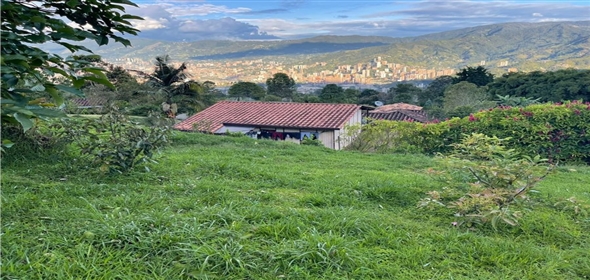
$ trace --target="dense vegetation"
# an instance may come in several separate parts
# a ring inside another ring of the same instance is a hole
[[[491,225],[473,227],[452,225],[456,220],[450,208],[416,208],[429,191],[438,191],[442,193],[449,185],[427,174],[443,166],[439,160],[420,155],[365,154],[263,140],[179,133],[173,138],[174,144],[163,152],[148,173],[138,171],[125,175],[109,176],[61,153],[34,153],[35,162],[23,159],[25,152],[2,163],[2,275],[8,279],[66,279],[73,278],[106,279],[118,278],[133,279],[406,279],[585,279],[590,273],[590,224],[583,212],[590,199],[586,186],[590,185],[590,169],[586,167],[562,166],[540,183],[530,197],[534,203],[525,209],[518,228],[500,223],[495,231]]]
[[[450,144],[459,143],[464,134],[478,133],[505,138],[510,138],[507,142],[507,146],[527,155],[540,155],[555,162],[566,161],[583,162],[590,163],[590,107],[590,103],[571,102],[563,104],[536,104],[522,108],[505,106],[478,112],[463,118],[455,118],[445,121],[426,124],[407,122],[373,121],[370,125],[364,126],[361,135],[350,135],[356,139],[354,144],[348,148],[362,151],[385,152],[419,152],[431,154],[450,152]]]

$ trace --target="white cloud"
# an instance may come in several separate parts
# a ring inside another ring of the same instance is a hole
[[[536,13],[536,12],[531,15],[534,17],[542,17],[544,16],[540,13]]]
[[[133,20],[132,23],[134,27],[142,31],[149,30],[160,29],[168,27],[169,23],[170,23],[168,19],[164,18],[154,19],[148,16],[147,16],[142,20]]]

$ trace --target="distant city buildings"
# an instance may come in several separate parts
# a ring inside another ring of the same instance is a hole
[[[430,80],[445,75],[454,75],[457,70],[449,68],[439,69],[435,67],[429,68],[417,68],[383,59],[379,56],[366,63],[358,63],[354,65],[337,65],[331,69],[327,69],[328,62],[316,62],[312,64],[299,64],[289,65],[278,61],[258,59],[252,60],[216,61],[187,61],[187,72],[194,80],[215,82],[218,87],[228,86],[239,81],[246,81],[258,83],[263,83],[274,74],[279,72],[286,73],[298,83],[325,84],[329,83],[344,84],[388,84],[396,82],[419,80]],[[151,73],[154,67],[153,62],[132,58],[124,58],[106,62],[109,62],[130,69]]]

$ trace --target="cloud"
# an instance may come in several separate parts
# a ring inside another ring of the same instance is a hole
[[[279,38],[260,30],[257,26],[228,17],[217,19],[198,19],[184,18],[183,16],[199,13],[211,13],[225,8],[214,9],[207,5],[201,5],[185,11],[181,13],[176,10],[180,9],[176,6],[172,7],[167,4],[153,4],[151,5],[145,5],[138,8],[129,9],[129,13],[143,17],[144,21],[133,21],[134,26],[143,32],[138,33],[140,37],[163,40],[174,41],[189,41],[211,39],[249,40],[276,39]],[[206,11],[197,9],[205,7]],[[236,8],[231,11],[238,11]]]
[[[278,8],[277,9],[273,9],[257,10],[240,13],[243,14],[253,15],[260,14],[273,14],[287,12],[288,10],[289,9]]]
[[[528,22],[588,20],[590,6],[581,4],[543,1],[494,1],[462,0],[446,1],[434,0],[389,2],[381,1],[368,1],[357,7],[352,3],[320,11],[321,18],[305,9],[331,6],[314,1],[292,0],[273,1],[263,5],[254,5],[247,1],[240,2],[236,1],[232,2],[235,6],[216,5],[200,1],[180,0],[147,0],[154,4],[142,5],[138,8],[129,9],[129,13],[143,16],[146,20],[133,22],[135,26],[142,31],[139,36],[158,39],[177,40],[224,39],[257,39],[298,38],[319,35],[369,35],[403,37],[414,36],[476,26],[505,22]],[[279,17],[274,14],[286,14]],[[359,13],[366,10],[364,15]]]
[[[402,9],[393,9],[387,11],[365,15],[364,18],[402,18],[406,20],[421,21],[426,23],[433,22],[446,22],[454,26],[461,25],[464,27],[486,24],[490,24],[502,22],[511,22],[536,21],[529,16],[538,17],[546,16],[553,18],[560,18],[565,21],[587,20],[590,13],[590,7],[565,3],[549,2],[520,2],[494,1],[487,2],[481,1],[475,1],[461,0],[459,1],[422,1],[410,5],[406,8]]]

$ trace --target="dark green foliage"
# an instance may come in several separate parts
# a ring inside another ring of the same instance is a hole
[[[499,106],[525,107],[534,104],[539,103],[540,99],[540,98],[535,99],[523,97],[516,97],[508,95],[503,96],[499,95],[497,95],[497,102]]]
[[[422,91],[418,97],[419,105],[422,106],[436,106],[434,105],[442,106],[444,94],[445,90],[451,85],[453,84],[453,77],[449,76],[442,76],[437,78],[428,85],[427,88]]]
[[[328,103],[343,103],[342,101],[345,99],[344,94],[344,89],[341,87],[335,84],[327,84],[321,91],[319,95],[321,102]]]
[[[318,139],[316,139],[304,138],[301,142],[302,145],[319,146],[324,146],[324,144]]]
[[[161,112],[161,107],[155,104],[143,104],[145,105],[140,105],[134,106],[128,109],[128,113],[131,115],[136,116],[144,116],[146,117],[153,113],[157,113]]]
[[[90,57],[81,56],[66,58],[46,52],[35,46],[46,43],[57,43],[72,52],[91,51],[75,43],[86,40],[93,40],[99,45],[107,45],[110,38],[126,46],[130,45],[130,41],[121,36],[125,34],[135,35],[140,31],[132,27],[130,20],[141,19],[140,17],[125,14],[125,5],[137,6],[128,0],[103,1],[99,0],[77,1],[14,1],[2,0],[1,28],[2,78],[2,124],[19,123],[25,131],[33,126],[32,118],[60,116],[59,112],[48,109],[63,104],[63,92],[82,95],[79,89],[90,81],[113,87],[107,80],[103,69],[92,67]],[[58,85],[51,79],[57,74],[61,75],[64,83]],[[80,28],[65,22],[69,20]],[[36,95],[41,95],[43,99],[38,99]]]
[[[268,95],[273,95],[277,96],[281,98],[292,99],[296,92],[296,85],[294,80],[285,73],[275,73],[272,78],[266,79],[267,91]]]
[[[393,87],[388,90],[389,98],[388,103],[400,103],[398,102],[413,104],[417,104],[418,98],[421,94],[422,90],[414,85],[409,83],[400,83]]]
[[[447,117],[463,117],[480,110],[492,108],[496,106],[496,102],[488,100],[488,96],[485,87],[479,87],[471,82],[463,81],[447,87],[444,93],[443,103],[443,107]]]
[[[62,137],[71,141],[79,148],[81,156],[90,158],[95,166],[99,167],[101,171],[118,172],[128,172],[138,165],[153,161],[154,154],[168,142],[170,124],[162,120],[160,123],[147,127],[132,121],[115,107],[111,105],[106,113],[98,119],[83,119],[71,120],[65,119],[53,125],[52,129]]]
[[[228,93],[230,96],[239,98],[238,99],[242,98],[250,98],[256,100],[263,99],[266,94],[266,90],[262,87],[252,82],[243,82],[241,81],[235,84],[234,84],[229,88]]]
[[[526,155],[539,155],[544,158],[548,158],[552,162],[590,162],[590,103],[571,102],[563,104],[534,104],[524,108],[500,107],[478,112],[463,118],[454,118],[444,122],[425,124],[405,122],[375,121],[365,128],[351,148],[364,151],[395,152],[403,151],[424,152],[430,154],[450,152],[450,144],[459,143],[464,133],[483,133],[501,138],[511,138],[505,142],[506,146]]]
[[[494,78],[493,74],[489,73],[487,69],[482,66],[476,67],[466,67],[456,74],[456,77],[453,78],[453,84],[459,83],[464,81],[467,82],[472,83],[478,86],[484,86],[492,82],[493,82]]]
[[[357,103],[358,104],[372,105],[373,107],[375,101],[380,101],[384,102],[386,98],[385,98],[384,94],[378,91],[371,89],[364,89],[359,95],[359,97]]]
[[[552,72],[544,72],[536,71],[528,73],[517,72],[505,74],[488,85],[489,89],[488,91],[491,96],[501,95],[503,96],[508,95],[514,97],[522,97],[530,99],[539,99],[540,102],[561,102],[565,100],[577,100],[590,101],[590,70],[584,70],[569,69],[565,70],[560,70]]]

